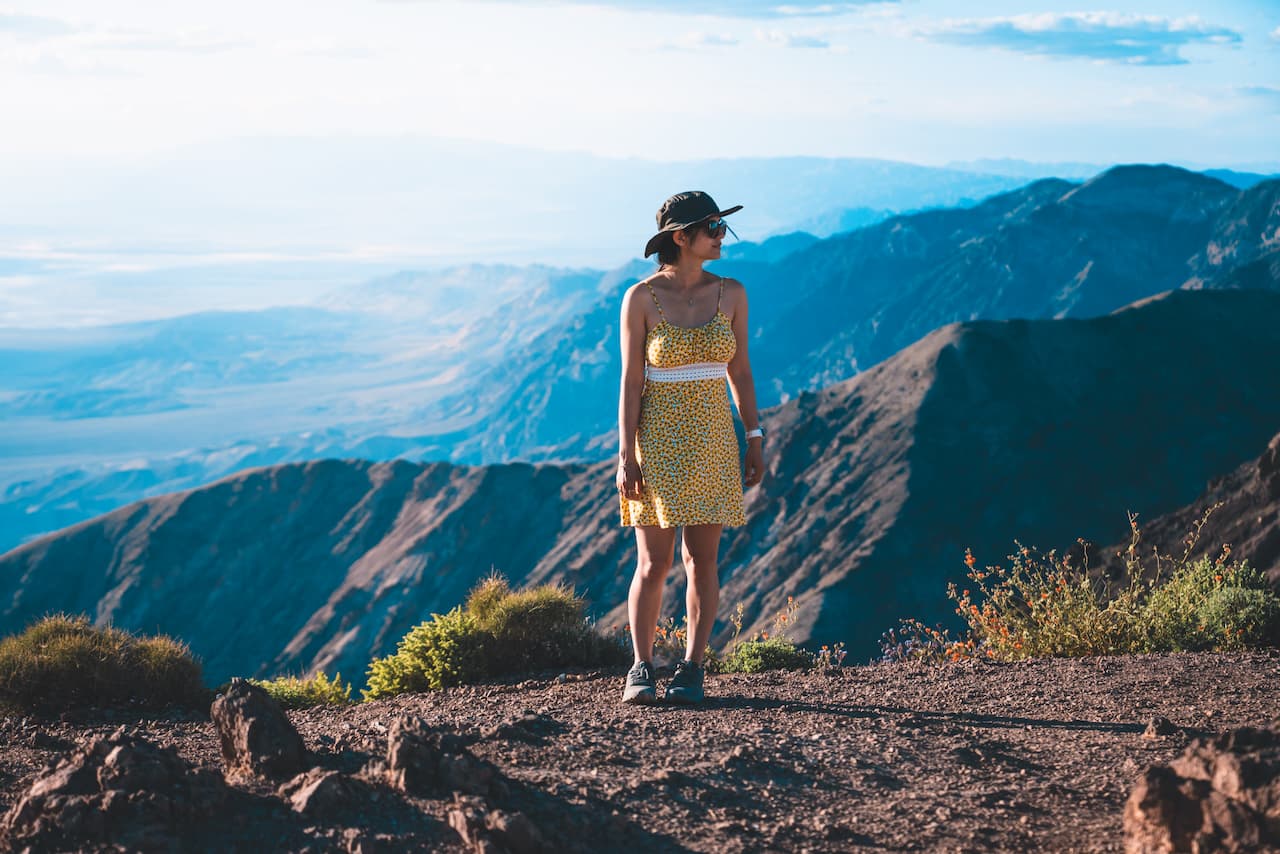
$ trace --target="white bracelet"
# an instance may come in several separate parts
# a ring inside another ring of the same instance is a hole
[[[749,439],[758,437],[763,439],[764,432],[761,428],[756,428],[745,433],[745,438],[749,440]]]

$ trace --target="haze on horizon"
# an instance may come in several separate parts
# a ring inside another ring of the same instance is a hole
[[[0,212],[0,303],[33,305],[76,277],[91,277],[98,292],[198,265],[199,286],[212,294],[239,280],[295,298],[314,278],[329,286],[402,265],[461,259],[621,264],[662,196],[684,186],[658,187],[643,209],[614,210],[616,186],[591,187],[540,212],[537,184],[503,183],[503,170],[528,172],[566,152],[578,152],[584,171],[634,158],[671,164],[710,159],[797,156],[873,158],[932,165],[1009,158],[1045,164],[1039,175],[1133,161],[1280,173],[1280,5],[1263,1],[1125,0],[1103,9],[1003,0],[957,5],[939,0],[828,3],[757,0],[706,6],[663,0],[327,0],[169,4],[151,0],[0,0],[0,178],[8,203]],[[468,191],[467,175],[440,201],[424,197],[436,178],[402,179],[433,146],[465,152],[477,172],[507,192]],[[591,222],[603,246],[572,255],[545,236],[564,222]],[[767,217],[752,224],[751,187],[729,184],[725,191],[744,203],[745,239],[767,237]],[[515,186],[525,207],[503,219]]]

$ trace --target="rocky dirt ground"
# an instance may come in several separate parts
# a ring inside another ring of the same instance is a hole
[[[925,668],[903,664],[848,667],[826,673],[778,673],[708,677],[708,702],[698,708],[620,706],[621,672],[593,672],[483,685],[352,706],[289,713],[311,753],[308,764],[341,771],[352,779],[341,800],[299,815],[277,791],[282,780],[239,779],[212,819],[193,823],[173,842],[184,850],[473,851],[448,822],[452,796],[411,796],[386,785],[383,768],[392,721],[406,713],[463,736],[474,754],[495,764],[505,782],[489,806],[524,814],[553,850],[832,851],[863,850],[982,851],[1121,851],[1124,803],[1144,768],[1176,758],[1191,739],[1235,726],[1270,724],[1280,712],[1280,651],[1254,653],[1150,656],[996,664],[965,662]],[[210,720],[191,715],[133,716],[92,711],[55,720],[13,717],[0,720],[0,809],[9,810],[44,769],[85,739],[126,726],[130,732],[174,749],[193,766],[222,771],[218,736]],[[1168,718],[1177,728],[1164,736],[1143,735],[1154,715]]]

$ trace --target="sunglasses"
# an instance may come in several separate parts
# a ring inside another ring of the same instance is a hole
[[[708,220],[704,223],[704,227],[708,234],[713,238],[723,237],[726,232],[731,233],[736,239],[737,235],[731,230],[724,218]]]

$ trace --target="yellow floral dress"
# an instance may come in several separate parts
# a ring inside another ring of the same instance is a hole
[[[731,527],[745,525],[739,450],[726,385],[727,365],[736,352],[736,340],[729,318],[719,309],[724,287],[721,279],[715,316],[705,325],[689,328],[669,324],[652,286],[647,283],[661,319],[645,336],[646,380],[642,394],[636,452],[645,485],[642,500],[631,500],[620,494],[621,525],[670,527],[716,523]]]

